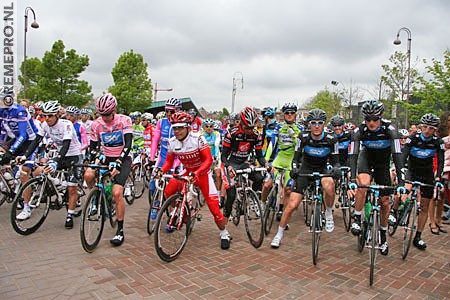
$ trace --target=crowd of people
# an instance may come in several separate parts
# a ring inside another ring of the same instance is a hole
[[[278,169],[286,169],[284,193],[277,216],[279,223],[277,232],[270,243],[273,248],[279,248],[292,215],[303,199],[309,179],[298,174],[331,173],[331,177],[322,178],[325,208],[325,231],[334,231],[335,183],[341,173],[340,166],[349,166],[349,197],[355,197],[354,213],[351,231],[355,236],[360,233],[366,189],[358,187],[373,182],[382,185],[396,185],[398,195],[393,203],[388,193],[382,193],[381,220],[381,254],[388,255],[389,249],[386,233],[389,223],[395,223],[400,208],[407,199],[411,186],[405,180],[414,180],[444,188],[438,198],[433,202],[434,188],[421,188],[421,210],[413,245],[423,251],[427,246],[422,235],[427,223],[432,234],[448,233],[444,225],[450,219],[450,210],[444,213],[444,203],[450,199],[449,179],[450,167],[450,139],[449,134],[450,114],[446,113],[439,117],[429,112],[408,130],[395,128],[390,121],[383,119],[384,105],[379,101],[366,101],[362,107],[363,121],[359,124],[348,123],[341,115],[329,116],[320,108],[311,109],[304,118],[298,115],[298,107],[291,103],[284,104],[279,112],[282,119],[276,119],[276,110],[272,107],[257,109],[249,106],[220,120],[202,119],[194,108],[183,112],[180,100],[173,98],[167,100],[164,111],[154,116],[147,112],[133,112],[129,116],[117,113],[118,101],[110,92],[101,96],[95,102],[96,118],[90,109],[71,106],[63,108],[57,100],[29,104],[26,100],[17,103],[13,94],[2,90],[0,96],[1,164],[7,164],[13,159],[20,163],[31,160],[42,160],[46,165],[37,171],[28,164],[21,164],[20,179],[23,184],[36,172],[52,173],[59,169],[69,169],[68,189],[69,201],[65,225],[68,229],[73,228],[73,216],[77,202],[77,185],[79,180],[84,180],[88,188],[92,188],[96,174],[92,168],[84,170],[73,165],[86,161],[109,165],[113,181],[112,195],[115,202],[118,225],[116,233],[110,241],[112,245],[119,246],[125,241],[124,222],[125,217],[124,186],[131,169],[133,152],[145,153],[149,158],[156,178],[167,172],[181,172],[188,176],[199,188],[219,230],[221,249],[229,249],[232,238],[226,227],[237,192],[234,183],[237,170],[256,165],[267,168],[267,176],[256,172],[249,175],[253,190],[259,193],[263,209]],[[26,220],[32,215],[32,209],[28,204],[31,195],[24,193],[24,209],[16,216],[17,220]],[[177,191],[177,180],[170,180],[164,192],[166,198]],[[48,158],[45,154],[48,147],[57,148],[58,157]],[[155,185],[150,185],[149,193],[154,193]]]

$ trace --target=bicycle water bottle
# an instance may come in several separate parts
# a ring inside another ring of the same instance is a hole
[[[369,219],[370,214],[372,209],[372,203],[370,202],[366,202],[365,205],[365,220],[368,221]]]
[[[113,201],[112,200],[112,185],[113,185],[111,181],[110,184],[109,182],[105,189],[106,199],[109,202]]]
[[[408,198],[406,198],[405,202],[401,202],[401,203],[398,209],[399,211],[403,211],[404,209],[408,207],[410,200],[409,196]]]

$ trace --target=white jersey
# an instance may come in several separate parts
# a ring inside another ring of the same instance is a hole
[[[42,128],[45,134],[49,136],[50,138],[55,144],[59,152],[63,145],[63,140],[71,140],[68,152],[67,152],[66,156],[76,156],[81,154],[81,145],[79,141],[74,127],[72,122],[68,120],[63,119],[59,119],[54,126],[49,126],[46,122],[42,123]]]
[[[89,140],[90,138],[90,132],[91,126],[93,122],[94,121],[87,119],[89,120],[85,120],[87,121],[85,122],[80,121],[81,124],[84,124],[85,128],[86,126],[86,132]]]

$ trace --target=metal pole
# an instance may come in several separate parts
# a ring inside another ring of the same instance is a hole
[[[411,33],[410,29],[406,27],[403,27],[398,30],[397,36],[393,43],[396,45],[400,45],[401,43],[399,36],[401,31],[405,31],[406,32],[408,36],[407,51],[408,67],[407,72],[407,93],[405,103],[406,103],[405,112],[405,128],[408,128],[409,118],[408,106],[410,98],[410,68],[411,48]]]
[[[24,18],[25,16],[24,37],[24,61],[23,66],[24,64],[23,71],[23,79],[24,99],[26,99],[26,82],[27,84],[26,77],[26,62],[27,58],[26,51],[26,41],[28,25],[28,13],[30,10],[33,14],[33,16],[34,20],[31,26],[31,27],[36,29],[40,27],[36,21],[36,16],[34,11],[31,7],[27,7],[26,6]]]

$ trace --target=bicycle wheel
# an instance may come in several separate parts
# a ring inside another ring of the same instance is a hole
[[[147,233],[150,235],[154,232],[157,216],[162,206],[163,202],[163,193],[160,189],[155,189],[155,190],[152,197],[149,197],[150,205],[149,211],[147,219]]]
[[[341,208],[343,216],[344,226],[345,230],[348,232],[350,231],[351,225],[351,205],[349,200],[347,196],[347,189],[344,187],[342,187],[342,192],[340,196],[341,200]]]
[[[363,250],[366,242],[368,226],[367,227],[367,222],[364,220],[362,220],[361,223],[361,231],[358,236],[357,238],[358,246],[358,251],[361,253]]]
[[[81,218],[80,227],[80,238],[82,246],[85,251],[90,253],[94,251],[100,241],[102,234],[104,226],[105,218],[105,207],[104,198],[101,193],[99,189],[93,189],[88,196],[83,207]]]
[[[317,198],[314,202],[313,208],[313,212],[311,217],[312,239],[312,252],[313,264],[316,265],[317,263],[319,251],[319,246],[321,227],[322,226],[321,222],[321,206]]]
[[[236,195],[236,197],[232,207],[232,208],[231,214],[233,225],[234,223],[237,227],[240,222],[240,218],[242,209],[242,206],[240,196]]]
[[[304,218],[306,226],[310,226],[310,221],[311,213],[313,212],[310,212],[311,200],[312,195],[311,192],[308,187],[305,193],[303,200],[302,199],[303,213]]]
[[[189,211],[186,205],[183,214],[181,205],[183,200],[183,196],[180,192],[168,198],[163,204],[156,220],[154,235],[154,243],[157,254],[163,261],[170,262],[176,259],[182,252],[187,242],[189,233],[190,221]]]
[[[134,189],[134,193],[135,199],[136,199],[140,198],[143,194],[145,190],[145,176],[141,163],[138,163],[133,166],[131,172],[134,179],[134,186],[133,184]]]
[[[275,184],[270,191],[268,196],[268,200],[265,211],[264,212],[264,231],[267,236],[270,232],[277,212],[277,185]]]
[[[248,238],[252,246],[258,248],[262,245],[264,238],[264,230],[263,217],[261,207],[257,196],[254,191],[250,189],[246,191],[246,200],[243,201],[247,203],[244,206],[244,223]]]
[[[372,214],[369,222],[369,226],[370,238],[369,244],[370,252],[369,250],[370,262],[370,285],[371,287],[373,283],[374,273],[374,269],[376,257],[376,251],[379,245],[379,228],[378,211],[374,210]]]
[[[107,200],[108,210],[104,212],[106,216],[106,213],[109,218],[109,221],[112,228],[115,228],[117,224],[117,223],[116,204],[114,199],[109,199],[111,200]]]
[[[41,177],[37,177],[29,180],[20,188],[12,204],[10,218],[12,226],[17,233],[23,235],[28,235],[35,232],[43,223],[48,215],[51,199],[50,193],[51,189],[48,187],[46,188],[44,179]],[[22,194],[29,193],[30,197],[29,206],[31,210],[31,215],[26,220],[17,220],[17,216],[24,209],[19,205],[23,200]],[[54,197],[58,197],[55,194]]]
[[[188,234],[189,235],[192,233],[195,223],[197,219],[200,220],[201,218],[201,216],[195,213],[200,209],[199,199],[197,198],[195,198],[191,201],[193,201],[193,205],[190,209],[189,207],[189,213],[188,215],[190,219]],[[195,218],[194,216],[195,214]]]
[[[3,175],[4,174],[0,174],[0,206],[7,200],[8,196],[8,184]]]
[[[197,198],[198,201],[197,201],[200,207],[202,207],[206,204],[205,200],[206,201],[200,189],[196,186],[195,187],[195,191],[197,194],[198,195]]]
[[[126,202],[130,205],[132,205],[133,204],[136,197],[135,194],[135,190],[134,185],[135,183],[134,172],[130,172],[130,173],[125,183],[124,188],[124,198]]]
[[[408,209],[406,213],[407,214],[404,219],[405,223],[403,227],[404,227],[404,234],[402,244],[402,259],[406,259],[407,256],[411,245],[412,239],[413,236],[417,227],[417,203],[415,200],[411,200]]]

